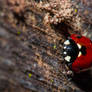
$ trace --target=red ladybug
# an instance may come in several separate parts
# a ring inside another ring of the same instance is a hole
[[[63,52],[64,58],[67,64],[70,68],[70,69],[76,73],[81,72],[79,71],[84,70],[92,66],[92,41],[90,39],[83,36],[80,36],[76,34],[72,34],[64,43],[64,47]]]

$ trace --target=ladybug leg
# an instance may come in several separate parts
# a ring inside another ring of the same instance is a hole
[[[64,71],[63,73],[67,78],[69,81],[73,79],[71,78],[75,75],[74,74],[71,70],[67,70],[69,71]]]
[[[74,73],[70,70],[67,71],[67,76],[69,80],[74,76]]]
[[[74,75],[73,71],[71,70],[70,69],[67,65],[65,65],[65,69],[66,69],[63,73],[70,81],[71,79]]]

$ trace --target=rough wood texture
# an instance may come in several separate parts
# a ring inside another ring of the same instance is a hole
[[[44,15],[45,17],[46,11],[40,9],[40,8],[36,7],[36,5],[40,2],[36,0],[34,1],[29,0],[30,2],[31,3],[26,2],[27,0],[1,0],[0,3],[0,11],[1,9],[0,16],[0,92],[84,92],[82,91],[88,92],[86,91],[91,92],[92,90],[92,75],[87,75],[90,73],[86,73],[75,75],[75,76],[71,82],[64,73],[67,69],[63,63],[62,52],[62,43],[66,37],[64,36],[68,33],[64,30],[70,31],[70,33],[75,33],[75,29],[74,31],[70,26],[63,23],[60,27],[60,24],[55,25],[45,24]],[[44,3],[49,2],[51,2],[51,0],[47,1],[45,0]],[[60,30],[62,29],[64,31],[63,34]],[[15,5],[15,1],[18,3],[16,4]],[[69,30],[71,29],[72,31]]]

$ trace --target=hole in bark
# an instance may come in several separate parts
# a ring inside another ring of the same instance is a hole
[[[69,23],[65,21],[62,22],[55,25],[54,23],[52,26],[55,30],[57,32],[61,34],[66,38],[69,36],[70,36],[70,30],[72,33],[73,29]]]

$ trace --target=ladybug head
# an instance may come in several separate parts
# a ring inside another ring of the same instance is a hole
[[[70,39],[68,39],[64,42],[63,55],[66,62],[67,63],[72,63],[77,57],[79,53],[79,49],[77,45],[74,40],[73,40],[69,38]]]

